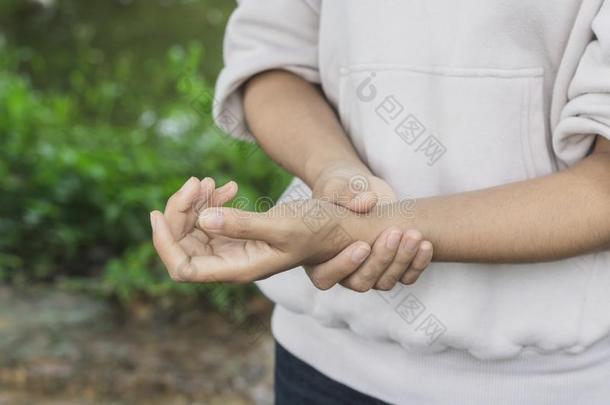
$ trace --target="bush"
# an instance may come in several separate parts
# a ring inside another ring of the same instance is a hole
[[[0,37],[0,196],[0,277],[15,283],[56,280],[60,277],[90,278],[102,293],[118,298],[126,304],[136,299],[164,299],[167,303],[179,298],[210,295],[219,309],[230,307],[231,300],[246,293],[247,289],[235,287],[178,285],[170,281],[156,257],[150,241],[149,210],[163,208],[166,199],[191,175],[214,177],[220,184],[234,178],[240,185],[240,197],[251,202],[261,195],[276,197],[289,180],[288,175],[274,166],[262,152],[229,140],[212,126],[209,114],[211,87],[198,73],[204,52],[196,45],[172,47],[145,95],[129,86],[142,73],[136,61],[127,57],[120,59],[112,72],[100,75],[83,60],[88,60],[87,47],[67,76],[70,84],[67,89],[34,89],[23,65],[27,52],[4,43]],[[141,100],[163,98],[171,101],[152,107]]]

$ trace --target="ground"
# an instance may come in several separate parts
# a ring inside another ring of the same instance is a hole
[[[269,303],[260,298],[256,303],[260,309],[254,319],[246,323],[228,322],[226,318],[206,308],[191,310],[178,316],[157,316],[154,309],[144,306],[128,316],[104,300],[80,294],[46,288],[20,289],[0,287],[0,404],[131,404],[135,403],[158,404],[272,404],[273,342],[269,332]]]

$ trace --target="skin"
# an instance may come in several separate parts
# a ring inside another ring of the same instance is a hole
[[[287,170],[305,181],[312,190],[314,198],[322,199],[358,213],[370,212],[376,206],[396,201],[396,197],[390,186],[381,179],[373,175],[354,150],[332,109],[318,87],[293,74],[278,69],[254,76],[244,87],[244,106],[248,125],[262,148],[277,162]],[[422,233],[413,229],[402,229],[390,226],[369,242],[355,240],[331,257],[327,257],[324,261],[303,263],[307,274],[317,287],[325,289],[337,283],[354,290],[358,289],[357,281],[363,274],[375,281],[369,288],[390,289],[398,282],[412,284],[430,263],[432,256],[432,245],[427,241],[422,241]],[[180,212],[188,212],[187,205],[199,204],[206,195],[215,193],[213,183],[206,179],[199,194],[194,193],[195,187],[190,185],[170,198],[165,211],[168,227],[184,251],[199,254],[221,249],[234,249],[243,243],[215,240],[199,230],[181,230],[185,223],[193,224],[193,214],[184,219]],[[332,281],[332,285],[318,283],[321,274]],[[190,278],[174,274],[183,271],[173,271],[171,276],[184,281]],[[353,179],[359,180],[360,188],[353,187]],[[209,200],[211,206],[217,206],[218,201]],[[290,120],[277,118],[289,116]],[[184,271],[186,266],[177,266]],[[251,249],[250,243],[245,248]]]
[[[289,72],[281,70],[269,70],[253,77],[244,85],[244,108],[248,127],[262,149],[276,162],[288,171],[301,179],[312,189],[314,198],[324,199],[359,213],[370,212],[376,205],[397,201],[394,192],[386,182],[373,175],[357,154],[336,115],[320,88]],[[415,282],[418,276],[430,263],[432,245],[426,241],[421,250],[422,234],[414,229],[400,229],[390,226],[375,239],[367,242],[357,240],[325,263],[308,265],[305,269],[312,280],[318,272],[329,273],[345,287],[353,289],[355,280],[359,273],[373,273],[378,282],[374,287],[380,289],[392,287],[399,281],[408,284]],[[361,190],[354,190],[353,179],[363,180],[364,186]]]
[[[276,206],[266,213],[255,213],[220,207],[210,180],[198,181],[192,178],[179,193],[170,200],[165,214],[151,212],[154,245],[175,280],[197,282],[247,282],[267,277],[298,265],[325,262],[350,244],[349,238],[336,238],[336,230],[341,229],[352,238],[372,242],[388,227],[395,226],[400,229],[420,228],[435,245],[436,261],[506,263],[551,261],[610,248],[610,141],[598,136],[592,154],[568,169],[548,176],[476,191],[445,196],[419,199],[415,207],[409,205],[410,212],[405,216],[404,202],[376,206],[371,212],[359,214],[331,202],[315,199]],[[365,273],[355,280],[355,291],[366,291],[375,282],[373,273]],[[333,281],[322,273],[313,278],[321,286],[333,285]],[[196,213],[189,209],[197,198],[205,200],[201,211]],[[324,212],[324,221],[317,221],[320,212]]]
[[[220,207],[236,195],[237,186],[233,181],[217,189],[212,179],[207,178],[200,181],[193,176],[169,199],[164,213],[155,210],[151,214],[154,245],[174,281],[183,282],[222,282],[245,283],[261,279],[299,265],[309,266],[325,262],[350,245],[351,240],[333,237],[332,229],[323,228],[320,233],[311,231],[304,220],[309,218],[314,209],[320,203],[329,214],[329,225],[345,215],[355,216],[360,215],[338,205],[324,200],[310,200],[280,205],[261,215]],[[311,276],[316,286],[322,289],[330,288],[341,280],[336,273],[323,271],[325,267],[319,267]],[[226,211],[232,219],[222,223],[227,226],[215,227],[212,223],[221,209]],[[212,229],[202,228],[202,221],[212,225]],[[419,249],[431,253],[431,248],[423,246]],[[362,291],[361,286],[356,282],[355,291]],[[372,288],[377,280],[373,279],[367,289]],[[268,232],[279,224],[283,228]]]
[[[356,281],[363,274],[373,274],[376,282],[370,287],[384,291],[392,288],[396,283],[411,284],[417,280],[417,276],[429,265],[432,256],[431,245],[424,240],[424,249],[419,250],[423,238],[419,231],[411,229],[404,231],[392,225],[375,239],[371,249],[364,241],[355,242],[329,261],[315,265],[304,265],[305,270],[312,281],[319,289],[329,288],[316,282],[319,274],[323,274],[347,288],[357,290]],[[379,178],[340,163],[329,165],[314,184],[312,192],[314,198],[322,199],[361,213],[369,212],[376,206],[398,201],[389,185]],[[366,180],[366,190],[358,193],[350,179]]]

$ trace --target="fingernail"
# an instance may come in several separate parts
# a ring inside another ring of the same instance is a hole
[[[155,217],[154,212],[150,212],[150,219],[152,231],[155,232],[156,224],[156,215]]]
[[[358,264],[364,261],[368,256],[370,251],[366,248],[362,246],[359,247],[355,249],[354,249],[351,255],[351,259],[354,263]]]
[[[414,252],[417,248],[420,242],[420,241],[416,239],[408,238],[405,244],[405,249],[411,252]]]
[[[428,241],[423,241],[420,246],[420,250],[421,249],[425,251],[431,251],[432,249],[432,244]]]
[[[387,236],[386,245],[389,249],[395,250],[394,249],[398,248],[402,236],[402,232],[398,231],[392,231],[388,237]]]
[[[224,222],[224,218],[223,214],[219,211],[215,210],[211,210],[204,212],[201,216],[201,222],[204,228],[212,230],[213,229],[220,229]]]

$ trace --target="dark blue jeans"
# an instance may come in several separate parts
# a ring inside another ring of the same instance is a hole
[[[386,403],[354,390],[326,376],[293,355],[276,342],[275,351],[275,400],[277,405],[381,405]]]

